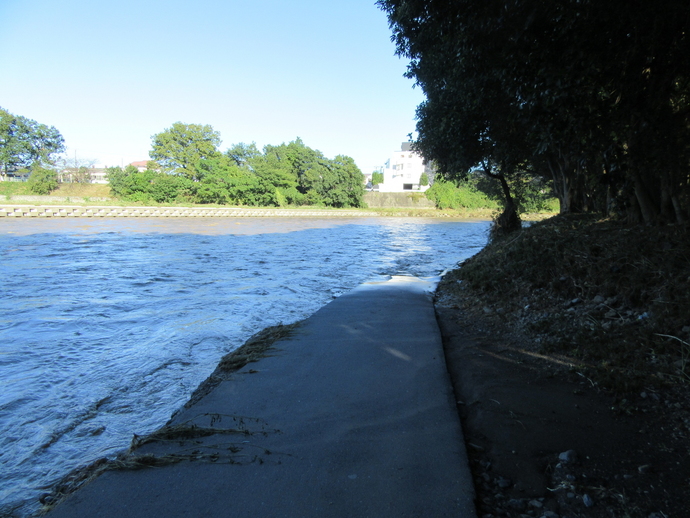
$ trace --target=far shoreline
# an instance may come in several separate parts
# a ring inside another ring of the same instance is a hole
[[[443,210],[433,208],[339,208],[311,207],[258,207],[211,205],[135,205],[71,198],[48,201],[44,198],[40,203],[15,203],[10,199],[0,204],[0,219],[28,218],[47,219],[82,217],[104,218],[123,217],[207,217],[317,217],[321,218],[338,217],[386,217],[439,218],[491,221],[497,213],[492,209]],[[538,213],[536,214],[521,214],[523,221],[534,221],[552,217],[554,213]]]

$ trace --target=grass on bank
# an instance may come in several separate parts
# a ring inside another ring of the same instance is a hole
[[[68,196],[87,197],[111,197],[110,186],[106,184],[91,184],[69,183],[61,183],[56,191],[53,192],[52,195],[70,197]]]
[[[29,190],[28,186],[26,182],[18,182],[2,181],[0,184],[0,196],[25,195],[34,195]]]
[[[603,385],[623,393],[665,383],[684,383],[690,380],[690,230],[681,224],[659,227],[628,226],[614,220],[602,220],[590,215],[555,216],[492,243],[444,278],[441,289],[461,292],[461,297],[470,297],[478,308],[494,308],[508,325],[524,329],[544,351],[565,354],[587,367],[591,377]]]
[[[110,197],[110,186],[105,184],[60,183],[56,190],[51,193],[51,196],[63,196],[67,197],[71,196],[86,197]],[[36,194],[30,191],[28,182],[18,182],[4,181],[0,183],[0,195],[5,196],[21,195],[32,196]]]

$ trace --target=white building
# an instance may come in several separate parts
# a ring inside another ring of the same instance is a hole
[[[91,170],[91,183],[100,184],[107,184],[109,183],[106,176],[106,172],[105,168],[95,168]]]
[[[419,183],[423,173],[426,173],[429,178],[431,176],[428,164],[423,157],[411,149],[412,144],[409,142],[403,142],[399,151],[395,151],[387,161],[381,172],[383,173],[384,179],[383,183],[378,184],[378,192],[407,192],[412,191],[425,192],[429,187],[429,185],[423,186]]]
[[[141,161],[136,161],[129,164],[131,166],[136,167],[139,172],[142,172],[148,169],[147,165],[149,161],[145,160]]]
[[[68,168],[58,171],[58,178],[61,183],[82,183],[105,184],[109,183],[106,177],[106,172],[105,168],[84,167],[78,168]]]

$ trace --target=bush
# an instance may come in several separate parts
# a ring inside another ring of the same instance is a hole
[[[120,166],[106,168],[106,178],[108,181],[110,188],[111,194],[117,197],[125,197],[128,193],[127,177],[131,174],[132,170],[138,172],[135,167],[129,166],[123,171]]]
[[[40,195],[47,195],[58,188],[57,173],[54,171],[40,166],[34,168],[31,173],[27,182],[28,188],[33,194]]]
[[[445,181],[438,179],[431,188],[426,191],[426,196],[435,203],[437,208],[442,210],[449,209],[494,209],[498,208],[498,202],[489,198],[483,193],[466,184],[459,186],[451,182]]]
[[[281,189],[281,193],[285,196],[288,204],[293,205],[305,205],[305,194],[300,192],[294,187],[290,187],[288,188]]]
[[[191,188],[192,181],[185,176],[171,175],[164,173],[155,173],[149,185],[149,191],[150,197],[159,203],[169,203],[177,201]]]

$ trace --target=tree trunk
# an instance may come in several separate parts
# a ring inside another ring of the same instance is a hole
[[[674,205],[672,200],[673,196],[672,182],[667,171],[661,175],[660,198],[660,217],[662,222],[669,223],[677,222]]]
[[[638,200],[634,193],[630,195],[629,202],[629,206],[626,212],[627,223],[631,225],[641,224],[643,220],[639,205]]]
[[[607,185],[605,205],[603,209],[603,213],[604,217],[609,217],[611,210],[613,202],[612,190],[611,185]]]
[[[639,173],[636,170],[633,175],[635,196],[639,206],[644,222],[649,225],[657,223],[659,211],[655,206],[648,193],[647,187],[642,180]]]
[[[587,197],[585,193],[582,177],[579,170],[571,165],[570,160],[563,158],[549,158],[547,162],[551,171],[554,185],[554,191],[560,202],[560,214],[573,213],[579,213],[587,210],[586,201]]]
[[[681,204],[677,196],[671,196],[671,200],[674,210],[677,223],[682,224],[686,223],[686,218]]]
[[[567,186],[564,181],[561,164],[556,160],[552,158],[548,158],[547,163],[552,176],[553,186],[554,193],[559,200],[560,210],[561,214],[568,212]]]
[[[503,173],[491,173],[489,169],[485,165],[484,171],[489,177],[497,180],[500,182],[505,198],[506,202],[504,210],[496,219],[492,228],[492,234],[495,236],[504,235],[521,229],[521,221],[517,212],[517,206],[511,193],[510,188]]]

